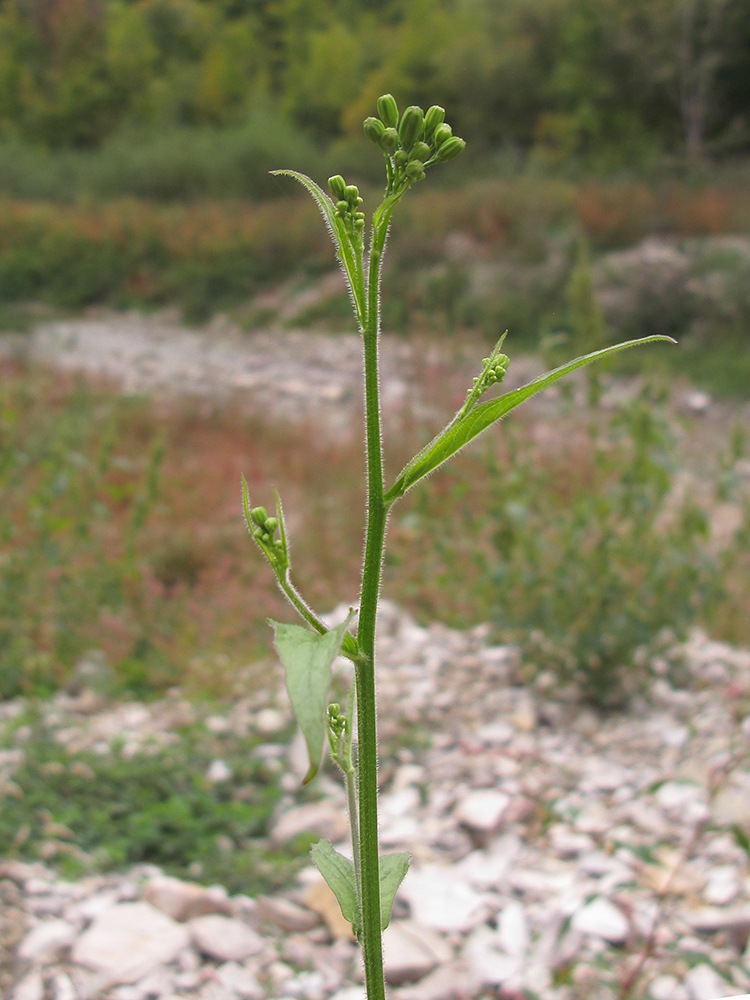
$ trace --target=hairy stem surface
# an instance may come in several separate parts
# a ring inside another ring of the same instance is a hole
[[[374,230],[368,277],[367,320],[364,333],[365,408],[367,455],[367,527],[359,615],[358,642],[364,659],[356,668],[358,735],[359,849],[362,919],[362,941],[367,1000],[385,1000],[381,933],[377,781],[378,763],[375,676],[375,628],[382,569],[387,511],[384,495],[381,425],[379,399],[379,289],[382,254],[387,228],[387,224]]]

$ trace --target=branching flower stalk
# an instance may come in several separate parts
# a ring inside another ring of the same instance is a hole
[[[272,568],[281,589],[305,625],[271,622],[293,709],[307,744],[310,762],[305,784],[318,774],[326,741],[345,778],[352,836],[353,861],[336,852],[330,843],[322,840],[311,849],[312,859],[338,899],[344,917],[350,921],[363,950],[367,1000],[385,1000],[381,934],[389,922],[393,900],[409,865],[408,854],[380,854],[378,842],[378,748],[375,678],[375,630],[384,558],[387,517],[393,504],[416,484],[516,406],[570,372],[632,345],[671,338],[654,336],[609,347],[578,358],[508,393],[481,401],[485,393],[504,378],[510,359],[502,351],[506,333],[486,359],[453,420],[410,460],[390,486],[385,482],[379,392],[380,287],[385,246],[393,212],[410,187],[423,180],[429,168],[459,156],[466,144],[451,131],[441,107],[408,107],[400,114],[395,99],[389,93],[377,99],[377,116],[364,120],[365,135],[383,152],[387,185],[383,200],[372,215],[369,238],[365,247],[366,218],[358,188],[337,174],[328,179],[329,195],[309,177],[289,169],[273,173],[295,177],[314,197],[330,232],[345,275],[358,327],[363,340],[367,495],[365,544],[359,605],[342,624],[330,629],[305,601],[292,582],[290,548],[280,497],[276,496],[276,515],[269,515],[264,507],[251,507],[246,483],[243,479],[243,503],[248,530]],[[328,702],[332,663],[340,653],[353,663],[353,674],[346,709]],[[358,616],[356,636],[348,630],[356,612]]]

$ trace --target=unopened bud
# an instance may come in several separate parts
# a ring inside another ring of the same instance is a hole
[[[423,163],[429,159],[431,155],[431,150],[427,143],[420,141],[415,144],[410,154],[410,158],[413,160],[417,160]]]
[[[416,160],[412,160],[407,164],[406,171],[406,175],[411,181],[416,182],[424,179],[425,175],[424,167],[420,161]]]
[[[267,531],[271,534],[275,532],[278,527],[278,519],[274,517],[268,517],[265,523],[265,527]]]
[[[356,204],[359,198],[359,191],[357,186],[353,185],[347,185],[343,196],[350,205]]]
[[[261,506],[251,509],[250,514],[251,520],[257,525],[262,528],[265,524],[268,518],[267,510]]]
[[[345,179],[340,175],[334,175],[328,179],[328,183],[329,189],[334,197],[338,200],[344,199],[346,184]]]
[[[466,144],[464,140],[458,137],[454,136],[442,142],[437,151],[437,157],[439,161],[445,162],[454,158],[460,154],[465,148]]]
[[[425,115],[425,138],[429,141],[432,137],[437,127],[443,123],[445,119],[445,110],[441,107],[436,105],[429,108]]]
[[[391,127],[384,130],[380,143],[385,152],[389,153],[393,153],[398,146],[399,140],[399,136],[397,130]]]
[[[398,107],[394,97],[390,94],[386,94],[377,99],[377,110],[381,120],[387,128],[396,128],[399,118]]]
[[[434,135],[434,143],[437,148],[444,142],[452,136],[452,129],[450,125],[443,123],[436,128]]]
[[[394,162],[397,167],[404,167],[409,159],[408,154],[402,150],[398,150],[394,156]]]
[[[419,106],[409,106],[403,113],[399,126],[399,135],[402,146],[408,152],[421,137],[424,129],[424,112]]]
[[[369,117],[363,123],[364,132],[368,139],[379,146],[385,131],[385,126],[379,118]]]
[[[349,209],[349,204],[346,200],[341,200],[336,203],[336,208],[339,214],[343,215],[347,213]]]

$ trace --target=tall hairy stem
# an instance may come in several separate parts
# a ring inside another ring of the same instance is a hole
[[[363,659],[356,667],[358,751],[359,863],[361,883],[362,942],[368,1000],[385,1000],[382,952],[378,831],[378,755],[375,677],[375,629],[383,560],[387,511],[384,495],[381,422],[379,399],[379,342],[380,311],[379,290],[381,265],[387,227],[386,222],[374,231],[369,263],[366,322],[364,332],[365,411],[367,455],[367,527],[359,613],[358,642]]]

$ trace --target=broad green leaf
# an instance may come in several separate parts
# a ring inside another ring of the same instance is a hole
[[[342,914],[346,920],[352,923],[356,933],[362,924],[358,901],[355,872],[353,862],[337,852],[328,840],[322,840],[311,847],[311,859],[337,898]]]
[[[336,213],[333,201],[309,176],[293,170],[284,169],[271,171],[274,176],[292,176],[308,190],[316,202],[327,225],[347,277],[359,321],[363,328],[365,323],[365,294],[363,277],[357,265],[357,258],[342,220]]]
[[[405,876],[409,866],[409,855],[405,853],[393,853],[379,856],[380,880],[381,930],[385,930],[389,924],[393,902],[397,891]]]
[[[630,347],[657,341],[675,342],[671,337],[656,335],[625,342],[582,356],[536,378],[524,386],[513,390],[499,397],[477,405],[453,421],[408,463],[384,498],[390,503],[406,493],[410,488],[454,455],[473,439],[524,401],[571,372],[597,360],[603,359]]]
[[[344,623],[322,635],[300,625],[269,621],[275,632],[275,645],[285,670],[286,682],[294,714],[301,728],[307,745],[311,766],[303,782],[305,785],[314,778],[320,768],[325,734],[325,717],[332,662],[338,654],[349,619]]]

